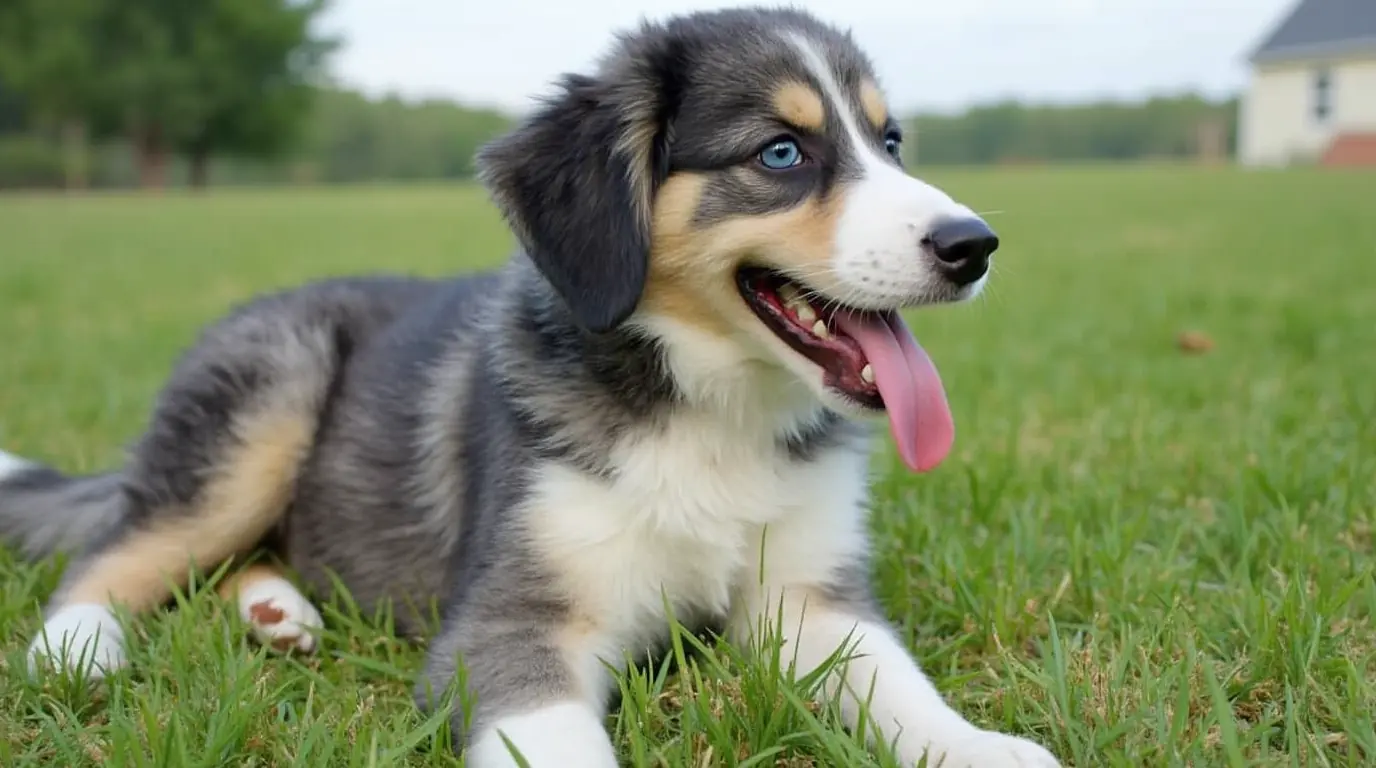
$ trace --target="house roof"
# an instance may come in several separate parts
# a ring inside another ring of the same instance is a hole
[[[1254,63],[1319,56],[1339,55],[1366,50],[1376,51],[1376,0],[1301,0],[1254,51],[1250,59]]]

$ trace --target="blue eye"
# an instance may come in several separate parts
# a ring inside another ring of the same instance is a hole
[[[775,170],[785,169],[799,164],[802,160],[802,152],[796,141],[785,139],[774,142],[763,150],[759,155],[760,161],[765,167]]]

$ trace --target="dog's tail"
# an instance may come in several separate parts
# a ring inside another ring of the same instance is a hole
[[[71,553],[84,549],[87,544],[109,533],[119,524],[125,507],[121,472],[79,477],[70,477],[50,467],[26,461],[0,450],[0,545],[15,548],[27,558],[36,560],[61,552]]]

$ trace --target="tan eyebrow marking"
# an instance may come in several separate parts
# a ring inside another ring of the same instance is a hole
[[[877,84],[867,78],[862,83],[860,89],[861,102],[866,116],[876,129],[883,129],[888,119],[888,111],[885,99]]]
[[[779,116],[787,122],[803,129],[820,132],[825,124],[825,107],[821,95],[812,87],[796,81],[789,81],[780,86],[775,92],[773,99],[773,105]]]

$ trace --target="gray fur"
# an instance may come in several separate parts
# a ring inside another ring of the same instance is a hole
[[[671,172],[720,168],[747,158],[771,137],[760,108],[779,76],[811,77],[779,32],[793,28],[824,47],[846,85],[871,69],[848,38],[797,11],[737,11],[683,17],[627,35],[595,76],[569,76],[560,95],[481,156],[484,179],[522,245],[506,266],[491,273],[441,280],[377,277],[325,281],[257,299],[209,328],[175,369],[123,471],[93,479],[66,479],[40,468],[0,484],[0,533],[32,556],[89,545],[91,556],[167,516],[193,514],[208,474],[234,445],[237,420],[265,409],[289,412],[313,426],[316,440],[296,468],[290,505],[263,543],[277,549],[315,592],[327,596],[336,575],[366,610],[391,605],[399,632],[420,637],[437,611],[443,620],[416,694],[423,707],[450,683],[461,655],[476,699],[475,723],[568,695],[571,677],[552,640],[572,610],[552,587],[552,576],[531,550],[519,510],[534,471],[556,461],[596,477],[614,477],[608,453],[621,436],[660,429],[682,399],[658,341],[626,323],[644,286],[649,255],[648,202]],[[849,168],[844,149],[823,174],[767,191],[719,173],[703,197],[699,221],[785,208],[829,185]],[[777,451],[793,463],[819,462],[831,447],[858,444],[855,426],[829,413],[777,436]],[[839,575],[827,598],[871,611],[862,564]]]
[[[32,465],[0,479],[0,541],[11,542],[26,558],[37,559],[60,553],[70,555],[78,553],[91,541],[111,534],[121,522],[121,474],[112,473],[72,479],[51,468],[39,465]]]

